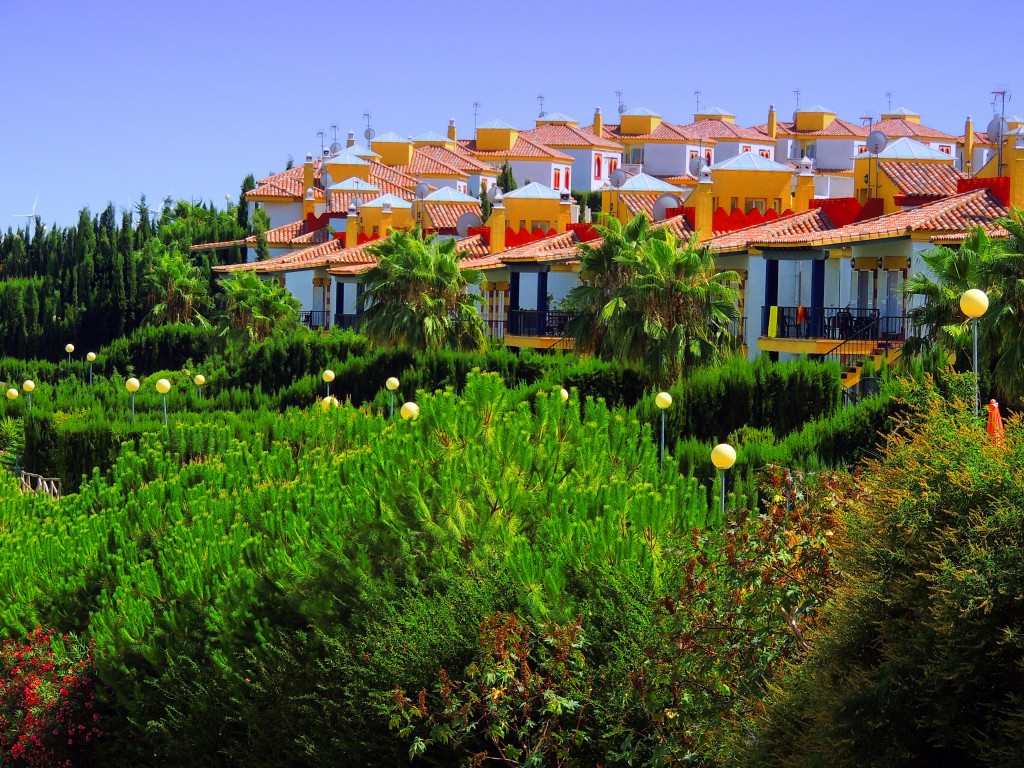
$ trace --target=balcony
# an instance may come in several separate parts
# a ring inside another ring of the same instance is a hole
[[[839,307],[827,307],[817,308],[789,306],[778,306],[774,328],[770,327],[771,307],[762,307],[761,336],[758,342],[758,350],[776,352],[780,351],[813,354],[825,354],[835,347],[835,343],[848,340],[862,342],[865,347],[873,346],[875,342],[901,343],[906,337],[906,318],[902,315],[882,316],[878,309],[866,309]]]
[[[573,339],[565,337],[565,328],[571,317],[570,313],[556,310],[510,310],[508,312],[508,319],[505,329],[505,344],[511,347],[527,347],[543,349],[572,349]]]
[[[308,310],[299,313],[301,323],[311,329],[325,329],[329,328],[329,312],[320,310]]]

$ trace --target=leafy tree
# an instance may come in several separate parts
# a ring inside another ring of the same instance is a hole
[[[251,271],[239,271],[220,281],[223,294],[221,298],[226,324],[225,330],[232,331],[251,342],[257,343],[266,339],[275,333],[291,333],[298,325],[298,313],[302,303],[275,280],[264,280]]]
[[[503,163],[496,182],[504,194],[517,189],[517,185],[509,161],[507,160]]]
[[[573,314],[566,331],[575,338],[578,351],[618,360],[627,364],[641,364],[655,380],[668,384],[677,381],[685,367],[719,361],[735,342],[728,325],[737,318],[737,292],[728,284],[739,279],[734,271],[715,273],[714,259],[709,249],[698,245],[695,238],[683,243],[667,228],[653,228],[643,215],[624,225],[610,218],[597,227],[604,238],[596,244],[585,243],[581,247],[581,275],[587,282],[571,291],[562,304]]]
[[[370,251],[379,259],[378,265],[368,272],[365,279],[365,290],[360,300],[367,308],[361,319],[361,328],[373,343],[380,345],[395,344],[406,346],[413,350],[436,350],[446,347],[468,350],[482,350],[486,342],[484,322],[476,306],[483,302],[480,296],[467,290],[481,281],[480,271],[460,268],[455,239],[440,241],[434,234],[424,238],[422,233],[394,230],[388,238],[373,246]]]
[[[147,261],[149,265],[144,281],[149,293],[150,306],[149,319],[156,323],[206,323],[205,313],[210,305],[207,280],[200,269],[195,266],[179,251],[173,247],[169,249],[157,241],[151,240],[148,244]]]

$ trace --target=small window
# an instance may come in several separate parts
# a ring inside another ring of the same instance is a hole
[[[939,145],[939,151],[945,154],[950,155],[952,154],[951,145]]]
[[[739,207],[739,197],[730,197],[730,212],[735,209]]]
[[[780,198],[775,198],[773,201],[773,208],[776,213],[782,213],[782,202]]]
[[[609,162],[609,174],[614,171],[618,169],[618,158],[612,157]]]
[[[764,214],[766,209],[766,199],[745,199],[745,212],[748,213],[756,209],[759,213]]]
[[[531,232],[535,231],[540,230],[546,234],[549,230],[550,226],[548,221],[534,220],[536,221],[531,221]]]
[[[630,152],[631,164],[642,164],[644,161],[644,152],[643,147],[633,147]]]
[[[750,145],[742,145],[741,150],[741,152],[748,152],[752,151],[752,146]]]
[[[812,160],[815,159],[816,149],[816,145],[814,141],[809,141],[804,143],[803,148],[803,155]]]
[[[524,230],[526,227],[526,221],[524,220],[520,220],[519,223],[519,230]]]
[[[377,235],[379,234],[379,227],[377,226],[373,226],[372,229],[372,235],[376,236]]]
[[[602,175],[602,155],[596,155],[594,165],[594,179],[601,179]]]
[[[705,151],[705,160],[708,165],[712,165],[713,154],[711,149]]]
[[[868,151],[866,145],[861,144],[863,145],[858,145],[857,151],[859,155],[860,154],[866,153]]]
[[[555,169],[553,173],[554,173],[554,180],[553,187],[557,190],[561,188],[561,169]]]
[[[692,160],[698,157],[699,153],[697,150],[690,150],[689,155],[689,159]]]
[[[762,149],[758,151],[761,158],[771,159],[771,153],[769,149]]]
[[[570,176],[570,167],[565,169],[564,179],[565,183],[564,188],[567,190],[571,189]]]

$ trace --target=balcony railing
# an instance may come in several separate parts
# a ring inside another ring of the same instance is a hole
[[[506,331],[509,335],[515,335],[531,337],[562,337],[565,333],[565,328],[572,315],[568,312],[553,310],[509,310]]]
[[[905,337],[906,321],[904,316],[881,316],[878,309],[827,307],[818,308],[789,306],[778,306],[774,337],[792,339],[834,339],[839,340],[856,338],[891,341],[902,341]],[[762,307],[761,336],[769,337],[771,307]]]
[[[329,327],[329,312],[321,310],[309,310],[300,312],[300,322],[310,329],[323,329]]]
[[[358,320],[359,315],[352,313],[353,314],[343,313],[335,313],[333,321],[334,328],[345,330],[350,330],[355,328]]]

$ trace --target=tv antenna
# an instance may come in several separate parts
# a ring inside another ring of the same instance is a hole
[[[477,118],[479,109],[481,105],[479,101],[474,101],[472,107],[473,105],[474,127],[474,133],[476,132],[477,126]]]
[[[996,89],[992,91],[993,98],[992,105],[994,111],[997,101],[1000,105],[999,114],[990,121],[988,128],[988,138],[997,143],[997,176],[1002,176],[1003,160],[1003,145],[1008,126],[1005,117],[1005,110],[1006,102],[1012,100],[1012,95],[1008,87],[1004,85],[997,85]],[[995,125],[998,117],[998,126]]]
[[[367,128],[364,131],[364,136],[367,141],[372,141],[375,135],[375,132],[370,123],[372,115],[368,112],[363,113],[363,117],[366,121]]]
[[[618,89],[615,93],[617,100],[618,104],[617,109],[619,115],[623,114],[627,109],[626,105],[622,100],[622,91]]]
[[[336,123],[332,123],[330,127],[332,134],[332,141],[337,144],[338,134],[338,126]]]
[[[792,91],[795,97],[796,103],[796,111],[799,111],[800,103],[800,97],[801,93],[800,89],[795,89]]]
[[[542,95],[540,95],[536,98],[540,105],[539,118],[543,118],[546,116],[546,112],[544,110],[544,105],[545,97]]]
[[[864,114],[860,118],[864,127],[868,127],[869,129],[873,126],[874,118],[873,113],[869,110],[865,110]]]
[[[696,100],[696,111],[699,115],[701,106],[701,90],[698,89],[694,91],[695,96]]]
[[[892,109],[892,92],[888,90],[885,94],[887,101],[887,111],[891,113]]]
[[[321,155],[323,155],[323,151],[325,144],[326,132],[323,130],[319,130],[316,135],[320,140],[321,151]]]

